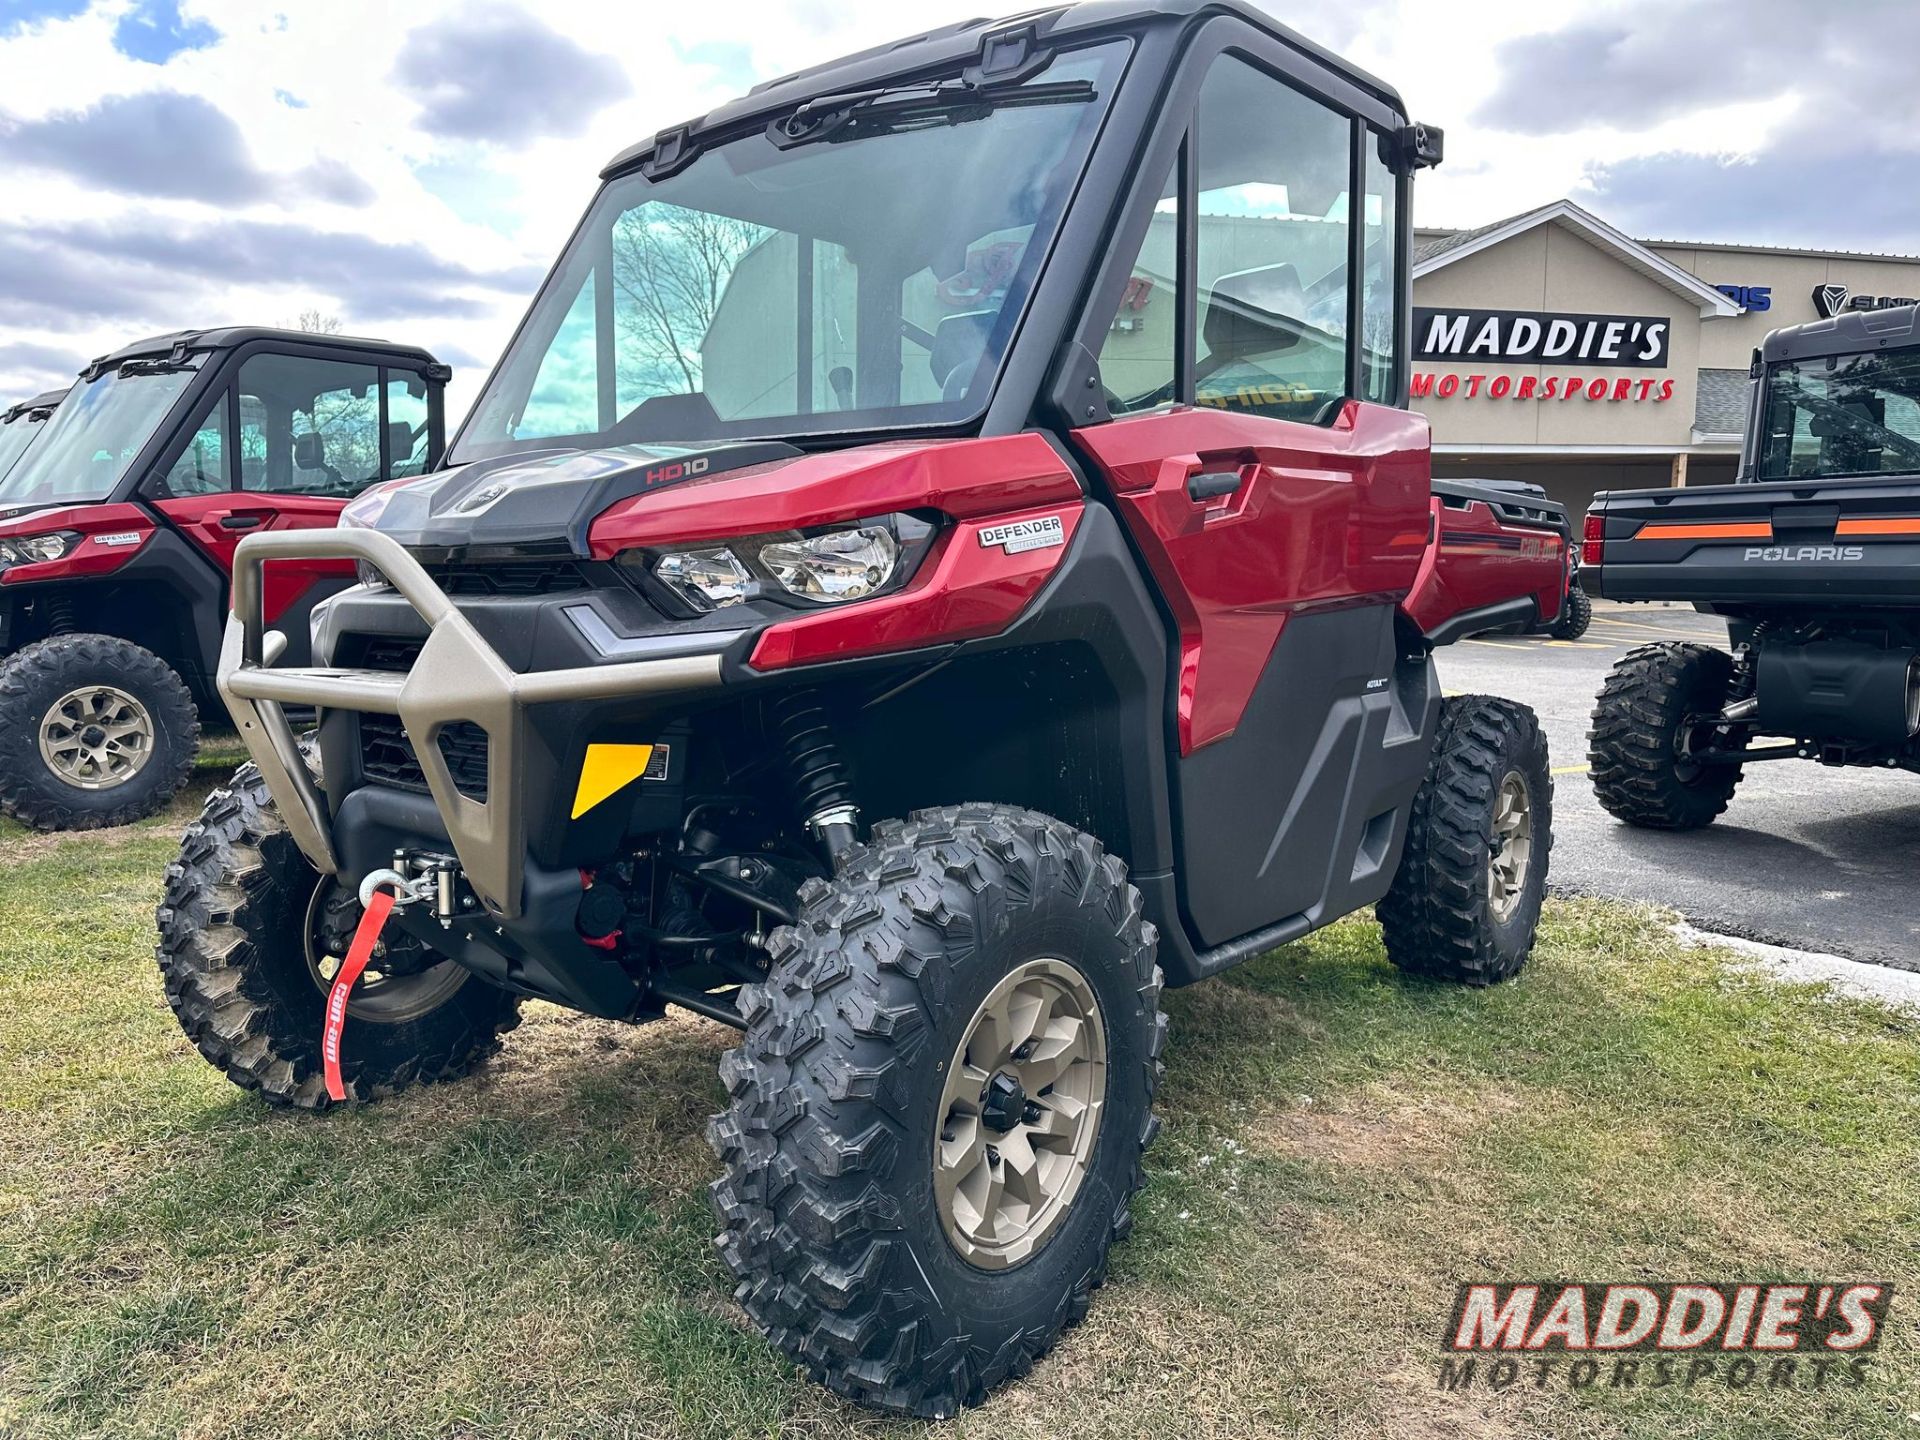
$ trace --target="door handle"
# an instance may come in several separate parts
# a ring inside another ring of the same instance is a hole
[[[1242,481],[1242,471],[1238,468],[1230,470],[1204,471],[1191,475],[1187,482],[1187,492],[1191,500],[1197,503],[1229,496],[1239,489]]]
[[[267,516],[256,512],[225,512],[217,515],[217,524],[221,529],[231,531],[243,531],[255,529],[266,523]]]

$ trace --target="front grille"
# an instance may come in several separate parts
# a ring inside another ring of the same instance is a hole
[[[420,794],[430,793],[413,744],[398,717],[374,712],[359,716],[363,773],[369,781]],[[468,799],[484,803],[488,797],[488,738],[484,730],[469,722],[458,722],[441,731],[438,744],[457,790]]]
[[[359,668],[379,671],[405,673],[411,671],[425,644],[425,639],[382,636],[368,636],[361,641],[359,657],[353,663]]]
[[[430,578],[449,596],[496,596],[527,597],[574,592],[588,588],[588,581],[574,562],[566,558],[523,560],[497,560],[484,562],[456,561],[425,565]]]

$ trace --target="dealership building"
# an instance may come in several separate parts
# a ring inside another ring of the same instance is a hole
[[[1417,230],[1413,290],[1413,405],[1432,419],[1437,476],[1523,479],[1539,484],[1578,513],[1600,489],[1732,482],[1747,418],[1748,373],[1753,351],[1773,328],[1811,321],[1844,308],[1869,308],[1920,296],[1920,258],[1632,239],[1570,201],[1560,201],[1494,224],[1463,231]]]

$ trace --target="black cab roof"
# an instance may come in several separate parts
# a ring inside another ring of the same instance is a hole
[[[1920,344],[1920,306],[1907,304],[1879,309],[1846,311],[1829,318],[1771,331],[1755,355],[1765,363],[1824,356],[1904,348]]]
[[[18,418],[42,411],[51,412],[63,401],[71,387],[62,387],[45,392],[0,411],[0,424],[11,423]]]
[[[333,349],[364,352],[371,357],[404,358],[430,366],[440,364],[432,354],[421,347],[372,338],[310,332],[269,327],[240,327],[176,331],[138,341],[93,360],[80,374],[89,380],[128,361],[228,350],[259,341],[315,345]]]
[[[977,18],[910,36],[757,85],[742,97],[621,151],[600,172],[605,179],[633,168],[662,146],[698,133],[721,131],[817,97],[860,89],[919,72],[949,68],[983,54],[988,37],[1028,34],[1034,44],[1092,39],[1103,33],[1126,33],[1161,21],[1178,24],[1213,15],[1232,16],[1243,20],[1366,91],[1403,116],[1406,110],[1398,92],[1386,83],[1276,21],[1269,13],[1245,0],[1090,0],[1086,3],[1029,11],[998,19]]]

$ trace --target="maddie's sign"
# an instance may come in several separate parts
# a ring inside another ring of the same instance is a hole
[[[1517,364],[1576,364],[1611,367],[1664,368],[1668,365],[1671,322],[1667,317],[1599,314],[1415,307],[1414,314],[1414,352],[1417,359]]]

